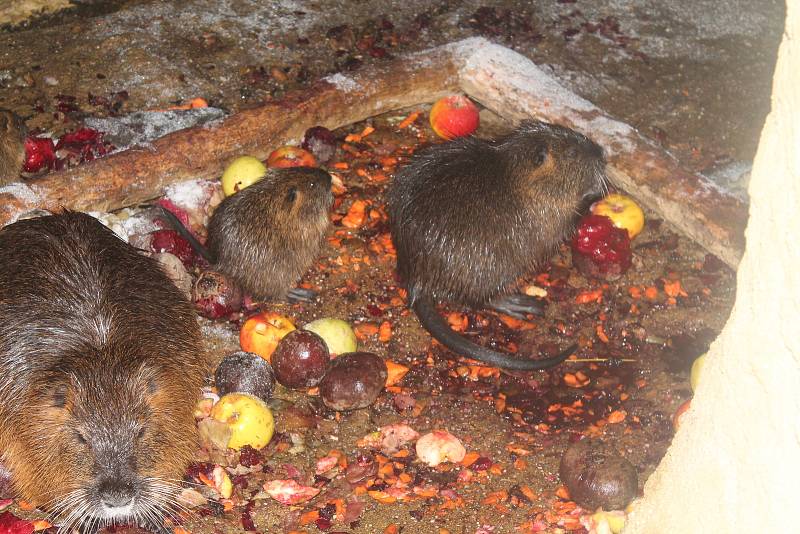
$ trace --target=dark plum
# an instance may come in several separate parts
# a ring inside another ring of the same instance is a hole
[[[388,373],[384,361],[378,356],[372,353],[364,352],[355,352],[341,355],[334,360],[330,369],[320,384],[320,394],[324,403],[328,408],[339,411],[360,409],[371,405],[376,399],[384,387]]]
[[[218,393],[221,397],[229,393],[247,393],[255,396],[266,402],[271,399],[275,384],[275,374],[271,364],[256,354],[242,351],[238,351],[227,356],[221,361],[216,370],[214,377]]]
[[[324,340],[318,335],[312,332],[303,330],[295,330],[290,332],[280,341],[272,355],[271,360],[278,382],[289,388],[300,389],[313,387],[320,383],[330,364],[330,355]]]
[[[636,468],[609,446],[596,440],[585,439],[571,445],[562,456],[559,472],[562,482],[566,485],[572,499],[583,508],[591,510],[601,507],[606,510],[622,510],[636,496],[638,489],[638,480]]]

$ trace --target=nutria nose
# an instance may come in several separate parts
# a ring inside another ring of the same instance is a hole
[[[112,481],[106,481],[101,483],[98,489],[101,503],[108,508],[120,508],[125,507],[131,504],[133,500],[135,491],[132,483],[128,482]]]

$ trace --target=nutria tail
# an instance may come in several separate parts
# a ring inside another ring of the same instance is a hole
[[[537,360],[523,360],[510,357],[504,354],[487,349],[469,341],[452,330],[436,310],[433,300],[425,295],[414,299],[412,307],[424,328],[438,341],[451,350],[459,354],[485,363],[497,367],[515,370],[538,370],[550,368],[560,363],[576,351],[578,344],[572,344],[555,357]]]
[[[203,257],[208,263],[213,265],[215,262],[210,253],[183,224],[174,213],[163,206],[159,206],[162,215],[173,228],[176,231],[185,239],[187,240],[196,253]]]

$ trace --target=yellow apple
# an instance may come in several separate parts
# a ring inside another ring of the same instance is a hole
[[[240,329],[240,344],[243,351],[257,354],[266,360],[270,362],[271,356],[279,342],[285,335],[296,329],[294,325],[289,318],[274,312],[261,312],[247,319]]]
[[[315,333],[321,337],[325,342],[331,355],[343,354],[357,351],[357,339],[353,330],[349,323],[343,320],[334,318],[323,318],[312,321],[301,328]]]
[[[228,425],[231,430],[228,448],[238,450],[247,445],[259,450],[268,444],[274,434],[274,420],[271,410],[262,400],[252,395],[243,393],[231,393],[222,397],[212,409],[211,414],[212,418]]]
[[[706,354],[703,354],[696,359],[693,363],[691,368],[690,377],[690,384],[693,392],[695,391],[705,362]]]
[[[591,212],[596,215],[600,215],[609,217],[616,227],[627,230],[630,238],[632,239],[641,232],[644,226],[644,213],[640,206],[631,198],[625,195],[617,193],[613,193],[594,203],[591,207]]]
[[[252,156],[242,156],[237,158],[227,166],[222,175],[221,179],[224,195],[229,196],[263,178],[267,169],[265,165],[259,160]]]

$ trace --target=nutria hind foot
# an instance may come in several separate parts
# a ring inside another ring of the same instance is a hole
[[[529,360],[514,358],[502,353],[490,350],[469,341],[451,329],[447,323],[439,314],[432,299],[426,296],[421,296],[413,299],[411,306],[423,326],[435,339],[448,348],[458,354],[482,362],[491,366],[512,370],[540,370],[550,368],[564,361],[577,350],[578,345],[574,343],[557,355],[551,358],[536,360]]]
[[[513,317],[518,319],[525,320],[527,314],[543,316],[545,307],[542,299],[521,293],[507,295],[494,300],[489,303],[488,307],[496,311]]]
[[[299,303],[310,302],[315,300],[317,296],[317,292],[313,290],[302,288],[293,288],[288,291],[286,298],[288,302],[293,303]]]

